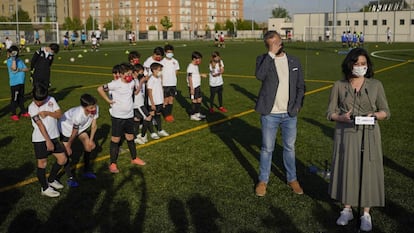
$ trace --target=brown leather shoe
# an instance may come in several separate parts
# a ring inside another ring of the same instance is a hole
[[[294,193],[299,194],[299,195],[304,194],[303,190],[300,185],[298,181],[296,180],[295,180],[291,182],[288,182],[288,184],[292,189]]]
[[[265,196],[266,192],[267,184],[264,182],[259,182],[256,186],[255,191],[257,196],[261,197]]]

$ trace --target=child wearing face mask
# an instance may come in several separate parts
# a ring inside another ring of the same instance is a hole
[[[134,140],[135,137],[133,103],[132,95],[138,93],[137,89],[134,94],[135,84],[133,81],[132,73],[133,67],[127,63],[120,64],[120,71],[119,78],[101,86],[97,90],[101,96],[111,107],[112,134],[110,146],[110,160],[109,171],[112,173],[120,173],[117,165],[117,161],[119,154],[119,144],[123,133],[131,155],[131,163],[138,165],[145,165],[144,161],[137,157],[137,153]],[[112,98],[111,100],[105,92],[112,91]]]
[[[149,77],[151,75],[151,71],[150,66],[155,62],[161,63],[161,59],[162,60],[164,55],[165,55],[164,49],[161,47],[156,47],[155,49],[154,47],[153,54],[149,57],[147,58],[143,64],[144,68],[145,68],[144,75]]]
[[[152,73],[148,80],[147,86],[148,96],[148,102],[150,114],[153,116],[156,123],[156,127],[158,131],[157,135],[161,137],[170,136],[166,131],[162,129],[161,120],[161,113],[163,109],[164,98],[163,91],[162,81],[161,76],[162,78],[162,73],[163,65],[157,62],[155,62],[150,65],[151,73]]]
[[[210,113],[214,113],[214,100],[216,93],[218,96],[219,105],[218,110],[223,113],[227,112],[227,109],[223,107],[223,99],[222,95],[223,91],[223,79],[222,75],[224,72],[224,65],[223,61],[220,56],[219,52],[216,51],[212,53],[212,54],[209,66],[210,73],[209,74],[210,96],[210,110],[209,108]]]
[[[97,128],[97,119],[99,116],[99,107],[96,105],[97,101],[91,94],[83,94],[80,98],[80,106],[74,107],[66,111],[60,119],[58,124],[61,135],[61,140],[66,150],[67,162],[65,165],[65,171],[68,178],[67,183],[69,187],[75,187],[79,186],[78,182],[74,178],[72,174],[70,160],[72,156],[72,144],[77,137],[83,145],[84,151],[83,153],[84,157],[84,169],[83,178],[96,179],[96,175],[91,171],[90,162],[90,157],[92,150],[94,150],[96,146],[94,140],[95,135]],[[90,133],[87,132],[90,126]]]
[[[168,43],[164,48],[165,54],[165,58],[161,62],[163,66],[162,73],[162,79],[164,98],[164,106],[163,113],[165,121],[169,122],[173,122],[174,118],[172,114],[173,103],[177,90],[176,85],[177,87],[177,76],[180,69],[179,63],[174,57],[174,47]]]
[[[201,63],[202,58],[202,54],[198,51],[194,51],[192,54],[192,60],[190,64],[188,65],[187,70],[187,82],[189,90],[190,98],[192,103],[192,107],[191,111],[190,120],[199,121],[205,118],[206,116],[200,113],[201,109],[202,98],[201,87],[201,77],[205,78],[208,76],[205,74],[200,74],[199,70],[199,66]]]
[[[32,121],[32,125],[34,129],[32,135],[32,140],[34,148],[34,152],[37,160],[37,177],[41,186],[41,194],[50,197],[57,197],[61,194],[56,189],[62,189],[63,185],[56,180],[57,173],[66,162],[66,157],[64,152],[64,148],[58,140],[59,134],[57,120],[62,116],[61,111],[59,106],[54,98],[48,95],[48,85],[46,86],[40,83],[35,83],[32,91],[33,97],[33,101],[29,106],[29,111]],[[52,166],[49,177],[46,179],[46,170],[48,158],[51,154],[56,158],[56,162]]]

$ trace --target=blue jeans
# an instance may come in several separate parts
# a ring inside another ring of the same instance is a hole
[[[283,151],[283,160],[287,175],[287,181],[289,182],[293,181],[297,179],[296,175],[295,154],[295,145],[297,130],[296,126],[297,124],[297,117],[290,117],[286,112],[281,114],[270,114],[261,116],[262,132],[262,145],[260,155],[259,181],[263,182],[268,183],[272,162],[272,155],[274,150],[277,132],[278,128],[280,127],[282,131]]]

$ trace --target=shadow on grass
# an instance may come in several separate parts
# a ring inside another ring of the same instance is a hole
[[[58,202],[50,212],[50,216],[46,222],[39,221],[34,210],[30,209],[24,210],[17,216],[13,220],[9,227],[9,232],[59,232],[63,233],[70,232],[86,233],[91,232],[143,232],[146,213],[147,191],[144,175],[139,167],[132,167],[128,170],[123,170],[124,177],[118,178],[116,174],[110,174],[105,165],[100,167],[98,172],[99,176],[99,183],[92,180],[84,180],[80,182],[81,186],[78,188],[73,188],[68,190],[65,198],[59,196]],[[132,200],[123,200],[118,202],[114,202],[114,197],[121,194],[117,193],[126,186],[130,186],[132,182],[135,191],[127,196]],[[138,208],[134,209],[129,203],[133,203],[138,202]],[[49,201],[45,197],[41,197],[40,201]],[[93,186],[88,188],[82,187]]]

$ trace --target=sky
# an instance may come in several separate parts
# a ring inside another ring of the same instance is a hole
[[[255,21],[262,22],[267,22],[267,19],[270,18],[272,9],[279,7],[285,8],[288,12],[290,16],[292,16],[297,13],[304,13],[327,12],[333,12],[333,4],[334,0],[244,0],[244,19],[249,20],[254,19]],[[337,12],[346,12],[347,10],[350,12],[357,11],[363,7],[361,6],[367,5],[371,0],[336,0]]]

